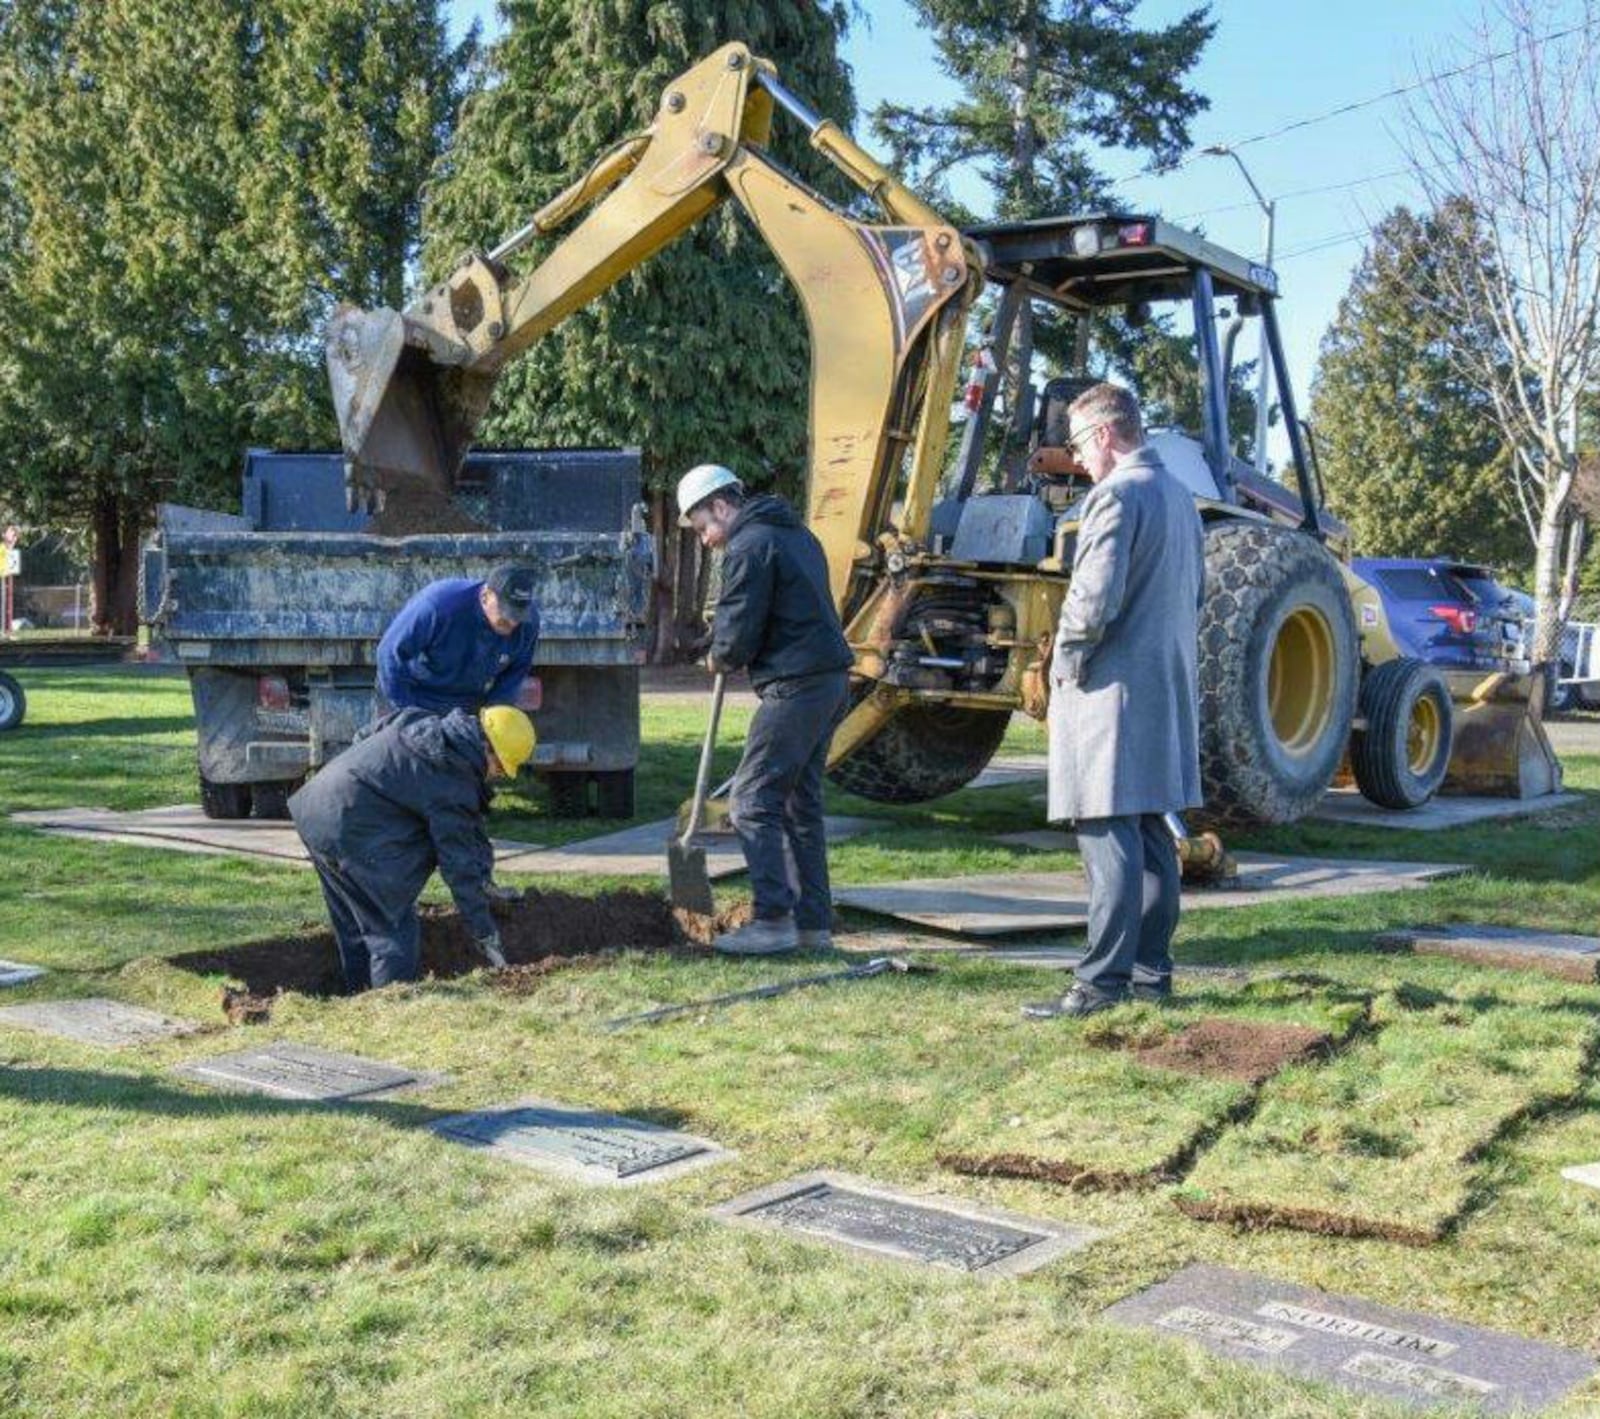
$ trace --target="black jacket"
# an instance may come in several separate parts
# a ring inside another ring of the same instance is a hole
[[[747,501],[733,524],[724,552],[721,590],[714,618],[710,655],[714,667],[729,671],[747,668],[757,690],[771,681],[846,669],[854,663],[830,592],[827,563],[820,543],[785,500],[764,494]]]
[[[474,936],[486,936],[496,929],[485,888],[492,877],[493,856],[483,817],[490,801],[485,740],[476,717],[458,709],[441,716],[414,707],[398,710],[373,725],[290,798],[289,807],[299,835],[312,853],[331,859],[362,885],[393,921],[414,904],[436,866]]]

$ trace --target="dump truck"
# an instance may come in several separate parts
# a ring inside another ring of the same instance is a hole
[[[653,544],[643,521],[638,450],[482,451],[465,460],[448,499],[396,499],[379,519],[347,505],[343,456],[336,452],[292,453],[251,450],[244,459],[242,513],[230,515],[165,504],[142,563],[143,614],[160,654],[186,667],[196,713],[200,802],[210,818],[284,817],[289,793],[375,717],[375,648],[391,618],[411,595],[438,577],[484,577],[501,562],[534,566],[542,633],[523,702],[540,734],[533,769],[547,783],[557,816],[631,817],[639,743],[639,645],[653,577]]]
[[[1042,381],[1024,369],[1006,415],[1008,438],[988,438],[999,381],[1023,309],[1041,305],[1089,322],[1114,314],[1136,323],[1158,305],[1187,312],[1193,327],[1199,427],[1157,432],[1157,448],[1193,493],[1207,532],[1207,592],[1201,627],[1202,765],[1208,815],[1218,824],[1289,821],[1311,811],[1347,760],[1359,780],[1415,799],[1450,753],[1453,692],[1443,714],[1413,665],[1383,671],[1378,636],[1363,644],[1342,532],[1324,508],[1285,371],[1274,273],[1151,214],[1104,212],[957,230],[840,129],[787,89],[770,63],[734,42],[668,84],[648,128],[621,140],[511,235],[487,251],[471,251],[404,311],[340,309],[328,329],[327,359],[353,499],[375,507],[405,489],[443,496],[457,478],[500,372],[553,328],[726,200],[737,204],[787,273],[808,319],[812,357],[805,517],[827,554],[831,585],[854,653],[853,702],[830,747],[829,774],[841,786],[879,802],[923,802],[968,784],[996,751],[1015,710],[1044,717],[1049,690],[1045,661],[1071,572],[1081,498],[1051,498],[1074,483],[1064,415],[1083,374]],[[1236,456],[1241,434],[1228,426],[1228,357],[1240,327],[1254,319],[1264,331],[1291,453],[1292,488],[1256,474]],[[1465,781],[1522,782],[1519,744],[1553,771],[1534,698],[1503,682],[1472,687],[1476,747]],[[881,222],[832,204],[774,161],[766,149],[779,113],[880,210]],[[951,450],[951,412],[974,314],[987,318],[993,357],[959,447]],[[538,259],[520,273],[512,259],[538,242]]]

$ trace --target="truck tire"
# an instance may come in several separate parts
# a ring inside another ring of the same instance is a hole
[[[263,781],[250,785],[254,816],[262,820],[284,821],[290,818],[288,799],[299,788],[301,779],[282,781]]]
[[[1206,528],[1206,586],[1199,624],[1200,755],[1205,818],[1222,826],[1295,821],[1314,808],[1328,788],[1345,752],[1358,691],[1358,634],[1343,576],[1333,557],[1310,535],[1272,523],[1229,519]]]
[[[26,712],[26,696],[20,683],[13,676],[0,671],[0,733],[11,730],[21,726]]]
[[[596,786],[597,811],[599,818],[630,819],[636,812],[635,784],[635,771],[630,769],[618,771],[597,771],[593,776]]]
[[[589,816],[588,774],[584,772],[558,772],[547,775],[551,813],[555,818],[564,819],[583,818]]]
[[[986,767],[1005,736],[1011,712],[952,707],[939,704],[912,704],[897,711],[878,733],[830,771],[829,777],[839,788],[875,802],[907,805],[931,800],[962,789]]]
[[[202,811],[207,818],[214,820],[241,820],[251,817],[253,795],[250,783],[220,783],[209,780],[202,776],[200,780],[200,795]]]
[[[1350,762],[1358,788],[1370,802],[1389,809],[1413,809],[1427,802],[1437,791],[1447,772],[1453,740],[1452,704],[1448,685],[1439,671],[1419,660],[1402,657],[1380,664],[1367,674],[1360,690],[1360,707],[1367,727],[1351,732]]]

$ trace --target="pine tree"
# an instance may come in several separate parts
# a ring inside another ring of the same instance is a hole
[[[778,266],[750,225],[728,203],[558,328],[503,373],[479,440],[504,446],[554,444],[640,445],[656,533],[668,554],[658,604],[657,652],[690,638],[703,574],[689,542],[674,534],[668,493],[678,473],[701,461],[725,462],[753,485],[797,492],[805,464],[809,354],[803,315]],[[440,165],[425,212],[427,266],[439,272],[470,247],[487,247],[577,176],[614,141],[647,125],[669,81],[720,45],[736,39],[775,63],[785,83],[819,111],[847,125],[855,115],[851,84],[836,51],[849,15],[845,5],[792,0],[502,0],[505,31],[489,55],[482,89],[468,103],[455,146]],[[774,155],[811,184],[829,187],[834,179],[795,125],[778,116]],[[519,269],[531,269],[548,244],[516,257]]]
[[[0,129],[9,136],[0,188],[0,300],[7,312],[7,340],[0,354],[0,462],[9,474],[8,498],[42,521],[89,523],[93,534],[97,627],[132,631],[139,533],[158,497],[232,503],[242,450],[250,443],[302,445],[336,440],[321,362],[321,327],[334,301],[399,297],[418,236],[417,192],[444,140],[458,99],[464,54],[450,49],[436,0],[17,0],[0,21]]]
[[[1444,243],[1458,238],[1459,225],[1450,213],[1417,214],[1399,206],[1380,223],[1322,344],[1311,406],[1321,465],[1332,509],[1350,524],[1357,554],[1371,556],[1455,555],[1514,570],[1529,563],[1528,538],[1508,493],[1507,453],[1486,397],[1461,378],[1459,361],[1450,354],[1452,343],[1488,338],[1482,331],[1446,328],[1435,307],[1418,297]]]

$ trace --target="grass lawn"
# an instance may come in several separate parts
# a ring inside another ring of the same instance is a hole
[[[1260,1088],[1155,1069],[1092,1043],[1096,1031],[1157,1029],[1145,1006],[1085,1024],[1024,1025],[1015,1007],[1061,988],[1059,975],[940,955],[935,974],[878,978],[613,1033],[598,1028],[609,1017],[825,968],[824,960],[756,964],[625,954],[604,967],[551,974],[532,995],[510,997],[480,974],[348,999],[286,998],[266,1026],[227,1027],[216,983],[166,964],[176,954],[321,924],[315,880],[296,868],[46,837],[0,820],[0,954],[53,968],[3,1000],[106,994],[203,1020],[203,1035],[116,1053],[0,1030],[0,1414],[26,1416],[946,1416],[1379,1416],[1401,1411],[1097,1323],[1105,1306],[1200,1259],[1600,1352],[1600,1194],[1559,1179],[1561,1166],[1600,1159],[1600,1103],[1591,1058],[1600,988],[1373,950],[1376,931],[1425,922],[1484,921],[1593,933],[1600,922],[1600,757],[1567,761],[1585,803],[1545,824],[1501,822],[1429,835],[1316,824],[1240,837],[1232,845],[1327,855],[1469,862],[1475,872],[1416,892],[1192,914],[1180,926],[1179,959],[1252,968],[1253,980],[1188,983],[1169,1023],[1213,1016],[1361,1031],[1327,1061],[1290,1065]],[[745,1189],[824,1166],[1105,1229],[1105,1239],[1025,1278],[989,1283],[859,1261],[830,1249],[721,1225],[704,1210]],[[0,807],[153,806],[190,798],[194,771],[186,684],[156,675],[28,671],[29,722],[0,740]],[[421,1126],[448,1113],[535,1094],[678,1122],[738,1150],[734,1161],[649,1188],[612,1192],[560,1183],[429,1136]],[[1019,785],[902,810],[836,800],[886,826],[834,851],[835,877],[858,882],[1073,864],[1074,858],[999,846],[992,835],[1041,823],[1038,788]],[[451,1076],[429,1092],[340,1109],[209,1093],[168,1073],[174,1063],[280,1037],[354,1051]],[[958,1175],[938,1162],[950,1151],[1038,1151],[1135,1172],[1199,1136],[1203,1143],[1172,1182],[1087,1192],[1040,1180]],[[639,811],[664,817],[690,787],[704,704],[681,695],[647,700]],[[1222,1224],[1180,1210],[1198,1200],[1388,1218],[1443,1232],[1434,1245]],[[546,820],[538,803],[507,799],[495,811],[495,835],[554,843],[597,829]],[[1597,1382],[1553,1412],[1568,1418],[1600,1412]],[[723,759],[732,764],[744,718],[729,710]],[[1043,739],[1023,725],[1007,748],[1037,753]]]

